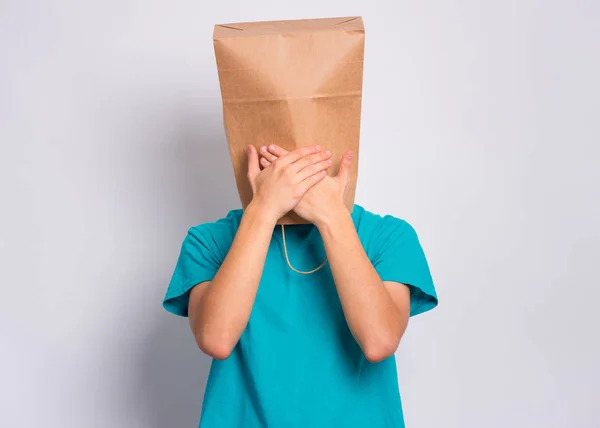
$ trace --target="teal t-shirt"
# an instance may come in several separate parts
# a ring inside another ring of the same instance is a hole
[[[393,356],[379,363],[369,363],[351,333],[344,316],[329,265],[310,275],[298,274],[289,268],[284,255],[281,226],[274,229],[257,295],[248,324],[230,356],[224,360],[213,360],[206,388],[200,422],[200,428],[398,428],[404,427],[395,360]],[[406,284],[411,288],[410,316],[430,310],[437,305],[437,298],[427,262],[415,231],[407,222],[391,216],[379,216],[355,205],[352,214],[354,224],[365,251],[382,280]],[[191,228],[182,245],[181,252],[163,304],[167,311],[186,317],[189,292],[196,284],[213,279],[231,245],[242,216],[243,210],[233,210],[223,219]],[[290,263],[297,269],[307,271],[319,266],[325,258],[325,252],[319,232],[314,225],[295,225],[284,227]]]

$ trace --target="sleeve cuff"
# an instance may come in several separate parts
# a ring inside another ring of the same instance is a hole
[[[192,288],[199,284],[207,281],[211,281],[214,277],[214,273],[206,273],[185,281],[183,284],[178,287],[169,287],[168,291],[162,303],[164,309],[173,314],[184,317],[188,316],[189,295]]]

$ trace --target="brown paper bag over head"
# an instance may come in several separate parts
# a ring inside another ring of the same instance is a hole
[[[262,145],[276,144],[290,151],[309,145],[318,145],[332,152],[333,166],[327,171],[330,176],[337,174],[342,154],[351,149],[354,154],[350,183],[344,202],[351,212],[353,205],[357,180],[364,51],[364,28],[361,17],[337,18],[240,23],[216,25],[213,38],[223,104],[224,124],[237,185],[243,208],[252,200],[252,191],[247,179],[247,145],[254,145],[258,150]],[[279,220],[278,224],[295,224],[308,222],[291,212]]]

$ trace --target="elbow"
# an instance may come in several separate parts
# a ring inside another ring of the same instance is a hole
[[[204,353],[217,360],[224,360],[228,358],[231,354],[232,348],[225,346],[218,346],[208,347],[204,349],[200,348]]]
[[[378,363],[394,355],[399,345],[399,338],[390,338],[388,339],[377,342],[366,344],[363,350],[365,356],[367,360],[371,363]]]
[[[228,358],[231,354],[233,350],[233,346],[230,345],[228,341],[221,338],[211,337],[206,337],[209,336],[204,334],[196,335],[196,341],[198,346],[202,352],[213,358],[217,360],[224,360]]]

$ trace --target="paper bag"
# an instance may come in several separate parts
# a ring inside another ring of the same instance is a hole
[[[254,145],[258,150],[262,145],[276,144],[290,151],[304,146],[319,145],[332,152],[333,165],[328,172],[329,176],[337,174],[341,157],[345,151],[352,150],[354,154],[350,185],[344,202],[350,211],[353,207],[358,169],[358,156],[362,91],[364,46],[364,29],[361,17],[336,18],[240,23],[215,25],[213,38],[223,105],[224,124],[240,199],[244,209],[252,199],[252,191],[247,179],[247,145]],[[278,224],[297,224],[308,222],[291,212],[279,220]]]

